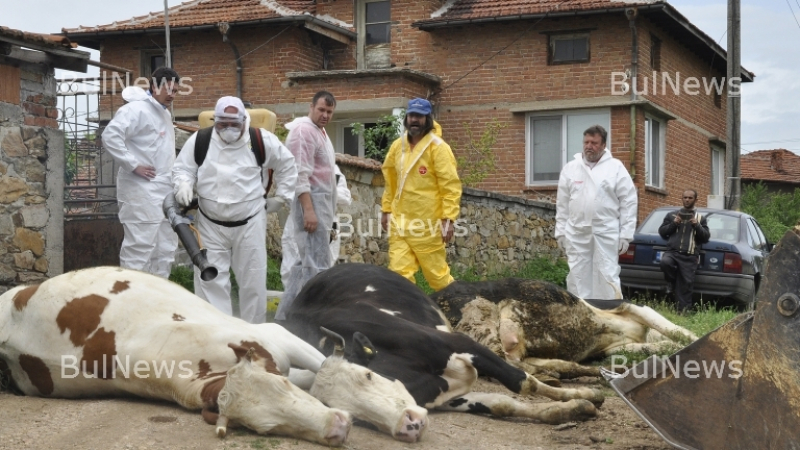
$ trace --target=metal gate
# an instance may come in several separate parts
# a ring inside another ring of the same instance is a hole
[[[65,138],[64,201],[64,271],[103,265],[119,265],[119,252],[123,235],[123,230],[117,216],[116,189],[116,166],[110,155],[104,151],[100,139],[101,130],[100,103],[101,86],[106,87],[102,77],[58,79],[57,104],[59,115],[58,121]],[[106,95],[103,99],[109,101],[111,105],[103,105],[110,112],[115,111],[113,95]]]

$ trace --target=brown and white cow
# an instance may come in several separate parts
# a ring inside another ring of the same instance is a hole
[[[421,436],[427,422],[426,410],[417,407],[400,383],[387,380],[360,366],[344,362],[341,358],[328,358],[277,324],[251,324],[226,315],[178,285],[145,273],[113,267],[100,267],[62,274],[39,285],[15,288],[0,296],[0,368],[16,388],[26,395],[67,398],[131,395],[173,401],[189,409],[201,409],[207,422],[218,424],[218,435],[224,435],[227,423],[242,425],[257,432],[292,436],[332,446],[343,445],[350,429],[352,414],[374,424],[401,440],[414,442]],[[326,380],[338,376],[338,383],[327,383],[319,392],[322,402],[286,379],[292,367],[323,375]],[[346,396],[349,412],[336,408],[336,398]],[[392,409],[382,404],[386,398],[395,399]]]
[[[698,339],[692,332],[676,325],[649,307],[618,300],[584,300],[551,283],[535,280],[509,278],[495,281],[473,282],[456,282],[431,296],[443,311],[454,330],[463,332],[530,373],[554,373],[565,379],[580,376],[599,376],[599,367],[575,364],[582,361],[608,356],[621,351],[654,352],[679,348]]]

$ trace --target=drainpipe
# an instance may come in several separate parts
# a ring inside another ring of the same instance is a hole
[[[230,27],[229,23],[223,22],[218,24],[218,28],[223,37],[223,41],[229,44],[233,51],[235,58],[237,77],[237,97],[242,100],[242,87],[243,83],[242,79],[243,75],[243,68],[241,58],[236,45],[229,39],[228,34]]]
[[[632,45],[631,49],[632,53],[631,60],[631,101],[637,101],[636,87],[636,83],[638,71],[638,34],[636,26],[637,8],[629,8],[625,10],[625,14],[629,21],[629,25],[631,30]],[[631,178],[635,180],[636,172],[636,123],[637,109],[635,103],[630,106],[630,119],[629,160],[630,167],[629,171]]]

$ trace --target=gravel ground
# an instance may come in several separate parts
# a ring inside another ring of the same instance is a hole
[[[176,405],[133,399],[66,400],[16,396],[6,392],[0,392],[0,449],[72,449],[91,450],[122,449],[126,450],[165,449],[283,449],[300,450],[325,448],[319,445],[290,438],[258,435],[243,429],[232,430],[225,439],[217,439],[213,427],[204,423],[198,412],[184,410]],[[671,448],[640,420],[609,388],[601,386],[597,380],[586,378],[566,385],[582,385],[602,389],[608,398],[596,418],[589,421],[558,426],[546,425],[526,419],[501,419],[457,413],[430,413],[431,424],[421,443],[413,444],[402,443],[363,426],[354,426],[344,448],[364,450],[408,449],[427,450],[455,450],[472,449],[489,450],[512,449],[547,450],[587,449],[629,449],[666,450]],[[496,382],[480,380],[476,390],[486,392],[508,392]],[[540,402],[546,399],[532,398],[523,401]]]

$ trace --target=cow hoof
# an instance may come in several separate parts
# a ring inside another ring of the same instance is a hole
[[[592,402],[582,399],[575,399],[567,402],[554,404],[543,411],[540,420],[545,423],[553,425],[575,421],[584,421],[597,416],[597,411]]]
[[[561,387],[561,381],[557,378],[549,375],[541,374],[535,374],[534,377],[543,383],[549,386],[554,387]]]

